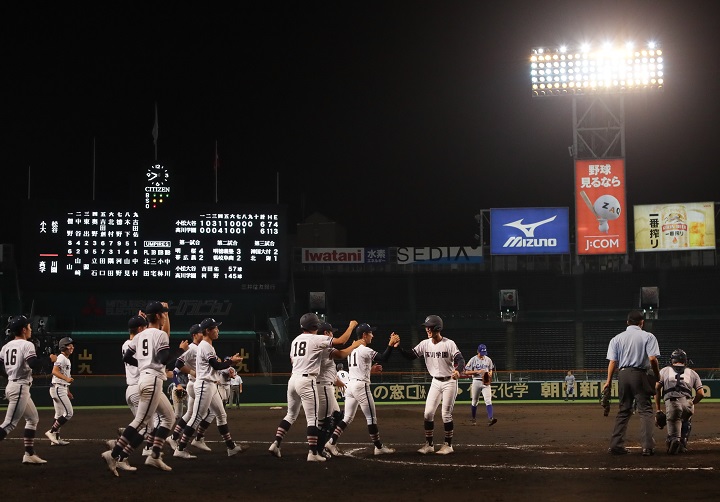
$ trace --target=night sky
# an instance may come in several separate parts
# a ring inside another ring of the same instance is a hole
[[[145,168],[155,160],[152,132],[156,102],[159,116],[158,160],[172,169],[175,204],[215,201],[215,141],[220,159],[218,196],[221,204],[275,203],[278,177],[280,204],[286,204],[293,224],[317,211],[345,226],[352,246],[419,246],[471,244],[477,211],[494,207],[567,206],[573,211],[573,166],[567,147],[573,143],[570,99],[530,99],[528,58],[531,47],[611,40],[660,41],[666,57],[665,93],[626,98],[627,204],[720,200],[715,152],[720,135],[719,3],[715,1],[518,1],[387,1],[373,2],[239,2],[235,7],[186,9],[177,4],[38,10],[13,13],[5,18],[3,129],[1,156],[5,212],[27,198],[30,165],[30,198],[34,205],[57,199],[93,199],[93,138],[95,142],[96,200],[140,202]],[[2,243],[18,238],[16,219],[3,217]]]

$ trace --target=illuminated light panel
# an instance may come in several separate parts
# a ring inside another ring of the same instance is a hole
[[[539,97],[565,95],[579,95],[654,92],[662,91],[664,87],[664,54],[657,42],[648,43],[642,48],[628,41],[619,47],[604,43],[600,48],[585,44],[579,49],[571,49],[564,46],[555,48],[545,47],[533,49],[530,55],[530,83],[533,97]]]

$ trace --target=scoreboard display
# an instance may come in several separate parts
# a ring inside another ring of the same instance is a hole
[[[212,286],[231,286],[233,290],[275,291],[285,281],[288,268],[287,225],[284,206],[260,205],[231,207],[215,205],[206,208],[194,203],[181,207],[167,207],[165,211],[146,211],[144,207],[127,208],[121,203],[88,203],[81,207],[52,203],[27,207],[24,231],[27,235],[23,257],[23,270],[35,287],[43,285],[70,287],[74,284],[96,287],[141,286],[194,288]]]

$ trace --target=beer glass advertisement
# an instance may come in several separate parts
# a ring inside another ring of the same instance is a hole
[[[627,252],[627,221],[625,213],[626,203],[624,159],[588,159],[575,161],[576,242],[578,255],[623,254]]]
[[[682,203],[647,205],[634,205],[634,218],[635,248],[636,252],[689,250],[715,250],[715,239],[714,202],[697,202],[695,203]]]

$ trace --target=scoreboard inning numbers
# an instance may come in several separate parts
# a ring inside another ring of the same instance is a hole
[[[114,286],[122,283],[135,284],[186,284],[190,286],[221,284],[237,286],[237,290],[275,290],[277,285],[285,281],[288,260],[286,241],[287,228],[284,207],[268,205],[246,207],[199,209],[182,208],[150,213],[141,208],[128,209],[116,204],[107,204],[103,207],[81,208],[63,208],[53,205],[28,210],[31,220],[24,228],[32,236],[24,243],[31,248],[23,254],[34,257],[32,279],[67,285],[76,283]]]

